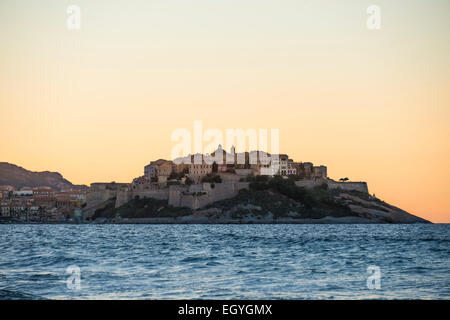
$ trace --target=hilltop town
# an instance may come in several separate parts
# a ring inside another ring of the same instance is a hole
[[[110,221],[122,223],[409,223],[426,221],[385,203],[368,193],[367,182],[354,182],[344,178],[336,181],[327,176],[327,167],[309,162],[297,162],[289,158],[288,154],[270,154],[258,151],[236,153],[233,146],[228,153],[220,146],[210,154],[196,154],[172,160],[159,159],[146,165],[143,171],[144,175],[136,178],[130,183],[92,183],[87,196],[87,204],[83,212],[84,218],[99,221]]]
[[[151,198],[161,200],[167,200],[169,205],[176,207],[184,207],[197,210],[217,201],[228,199],[237,195],[240,190],[249,188],[250,181],[252,177],[262,176],[290,178],[300,187],[311,188],[325,183],[330,188],[340,188],[368,193],[367,184],[363,182],[338,182],[327,178],[327,167],[323,165],[315,166],[309,162],[295,162],[285,154],[272,155],[259,151],[236,153],[234,147],[227,153],[220,144],[216,150],[209,155],[197,154],[171,160],[160,159],[149,163],[144,168],[144,175],[133,180],[131,184],[125,183],[92,183],[87,196],[88,204],[85,216],[90,217],[94,212],[89,210],[112,198],[116,199],[115,205],[116,209],[135,198]]]
[[[143,175],[133,179],[131,183],[103,182],[92,183],[88,190],[55,190],[47,186],[35,187],[23,187],[18,190],[10,186],[0,186],[1,218],[19,221],[53,222],[144,223],[410,223],[426,221],[388,204],[369,194],[366,182],[354,182],[344,178],[336,181],[327,176],[327,167],[309,162],[295,162],[286,154],[270,154],[258,151],[236,153],[233,146],[228,153],[220,146],[210,154],[196,154],[172,160],[158,159],[144,166]]]

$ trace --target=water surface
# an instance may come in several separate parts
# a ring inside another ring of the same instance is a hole
[[[268,299],[450,299],[450,225],[436,225],[0,225],[0,299]],[[368,266],[380,267],[381,274],[381,288],[373,291],[367,288]],[[80,268],[80,290],[69,289],[66,282],[70,275],[66,271],[72,264]]]

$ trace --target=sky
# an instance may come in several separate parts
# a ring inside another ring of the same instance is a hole
[[[145,165],[158,158],[169,158],[176,143],[170,140],[172,132],[180,127],[192,131],[194,120],[201,120],[204,128],[280,129],[280,150],[295,160],[327,165],[330,178],[348,177],[353,181],[368,181],[369,191],[381,199],[433,222],[450,222],[450,147],[450,60],[450,2],[446,0],[400,0],[396,1],[332,0],[298,1],[288,0],[88,0],[1,0],[0,5],[0,159],[34,171],[58,171],[75,184],[89,184],[93,182],[130,182],[134,177],[141,176]],[[81,29],[72,31],[67,28],[67,7],[74,4],[81,8]],[[381,10],[381,29],[372,31],[367,28],[367,7],[377,5]]]

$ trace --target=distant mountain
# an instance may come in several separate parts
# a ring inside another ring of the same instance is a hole
[[[0,162],[0,185],[10,185],[17,188],[47,186],[58,190],[69,189],[87,189],[88,187],[84,185],[74,185],[69,181],[63,178],[61,174],[57,172],[48,172],[50,171],[37,172],[29,171],[21,167],[5,162]]]

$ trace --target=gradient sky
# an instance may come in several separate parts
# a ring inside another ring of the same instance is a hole
[[[0,159],[35,171],[50,170],[60,172],[73,183],[104,181],[128,182],[143,174],[143,168],[150,160],[170,156],[174,143],[170,141],[171,132],[178,128],[192,129],[194,120],[202,120],[205,128],[280,128],[280,149],[296,160],[328,165],[329,177],[367,181],[371,193],[388,202],[434,222],[450,222],[450,147],[450,60],[450,2],[446,0],[357,1],[353,0],[270,1],[258,0],[160,0],[156,1],[80,0],[1,0],[0,8]],[[66,27],[66,9],[71,3],[81,6],[81,30],[69,31]],[[382,12],[381,30],[368,30],[366,8],[372,4],[380,5]]]

